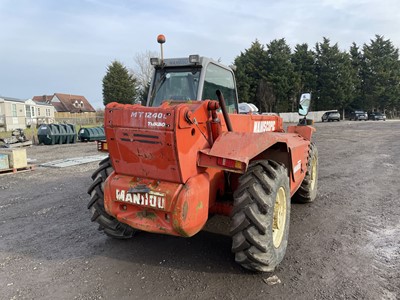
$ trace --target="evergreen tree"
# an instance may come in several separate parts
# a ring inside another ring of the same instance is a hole
[[[284,38],[272,41],[267,45],[266,76],[268,81],[272,83],[276,99],[275,111],[280,112],[293,111],[295,106],[296,101],[295,96],[298,90],[299,80],[294,71],[293,65],[291,62],[291,51]]]
[[[366,105],[369,109],[374,110],[376,109],[384,111],[387,109],[392,110],[399,110],[400,88],[400,73],[399,52],[398,48],[395,48],[390,40],[385,40],[382,36],[376,35],[374,40],[371,40],[369,45],[364,44],[363,48],[364,56],[364,71],[365,77],[363,87],[363,92],[365,96]]]
[[[269,112],[273,112],[276,105],[276,98],[275,93],[273,88],[273,84],[266,79],[261,79],[258,86],[256,95],[258,100],[260,104],[261,111]]]
[[[363,106],[363,102],[364,96],[362,92],[362,84],[364,80],[363,67],[363,57],[362,53],[357,45],[353,42],[352,46],[350,48],[350,52],[352,71],[352,76],[354,89],[350,103],[348,109],[350,110],[357,109]]]
[[[356,89],[354,82],[355,82],[355,73],[351,63],[351,58],[350,54],[346,52],[340,51],[339,56],[338,66],[337,67],[338,71],[337,86],[335,103],[335,107],[340,110],[344,113],[345,109],[349,107],[350,103],[353,101]]]
[[[330,40],[324,37],[322,43],[317,43],[315,47],[316,57],[316,74],[317,78],[316,87],[316,93],[315,104],[316,110],[331,109],[333,108],[333,91],[335,88],[336,73],[333,66],[334,62],[333,55],[333,51],[330,45]]]
[[[129,73],[128,69],[121,63],[117,61],[113,61],[107,68],[107,73],[103,79],[103,100],[104,106],[111,102],[117,102],[125,104],[130,104],[134,103],[135,98],[137,94],[137,90],[136,79],[131,75]]]
[[[297,44],[293,54],[284,39],[274,40],[264,48],[257,39],[251,46],[235,58],[237,84],[240,101],[252,102],[264,111],[293,111],[302,92],[313,92],[312,110],[327,110],[332,109],[351,110],[356,109],[388,111],[390,115],[397,115],[400,108],[400,71],[399,50],[395,48],[390,40],[386,40],[381,36],[377,35],[368,45],[364,44],[362,50],[354,42],[348,52],[339,50],[338,44],[331,45],[330,40],[326,38],[315,46],[315,51],[310,50],[307,44]]]
[[[314,61],[315,57],[315,53],[311,50],[308,49],[308,45],[306,43],[302,44],[297,44],[295,47],[294,52],[291,59],[295,73],[299,79],[299,84],[296,91],[296,99],[299,99],[301,94],[305,92],[309,92],[314,93],[316,89],[316,84],[315,63]],[[310,102],[314,108],[314,101]]]
[[[260,108],[261,104],[259,100],[256,96],[257,94],[257,90],[261,80],[265,78],[266,74],[264,64],[265,66],[265,60],[266,54],[263,46],[257,40],[252,43],[251,47],[240,54],[240,56],[236,57],[234,62],[237,69],[235,73],[237,81],[237,85],[239,100],[241,102],[248,102],[253,103]]]
[[[352,80],[352,70],[350,56],[348,53],[342,52],[339,49],[337,43],[331,47],[330,40],[324,37],[322,43],[316,43],[316,73],[317,77],[316,92],[316,101],[315,101],[316,110],[343,109],[350,103],[354,88]]]

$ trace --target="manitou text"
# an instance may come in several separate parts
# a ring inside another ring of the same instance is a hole
[[[165,194],[151,191],[148,193],[129,193],[128,191],[116,189],[116,200],[129,203],[138,205],[147,206],[159,209],[165,209]]]

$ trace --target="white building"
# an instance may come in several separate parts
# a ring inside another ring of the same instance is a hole
[[[20,128],[24,129],[33,125],[35,126],[44,123],[54,123],[54,106],[44,103],[36,103],[30,99],[20,99],[0,96],[0,131],[10,131],[15,129]]]

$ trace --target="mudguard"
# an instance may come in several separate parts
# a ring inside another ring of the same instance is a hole
[[[253,133],[231,132],[223,132],[216,140],[211,148],[205,149],[199,151],[198,166],[222,169],[230,172],[245,173],[249,164],[252,159],[270,159],[267,154],[263,156],[266,151],[273,146],[278,143],[282,144],[286,146],[286,157],[282,161],[288,169],[291,180],[291,195],[297,190],[303,179],[307,169],[308,151],[304,150],[309,148],[309,146],[313,128],[308,126],[293,126],[290,133],[271,132]],[[310,129],[306,128],[296,131],[296,127],[309,127]]]

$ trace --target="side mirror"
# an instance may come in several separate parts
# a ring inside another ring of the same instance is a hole
[[[304,116],[306,116],[308,113],[310,106],[311,98],[311,94],[309,93],[303,93],[300,98],[299,105],[299,112],[298,110],[299,115]]]

